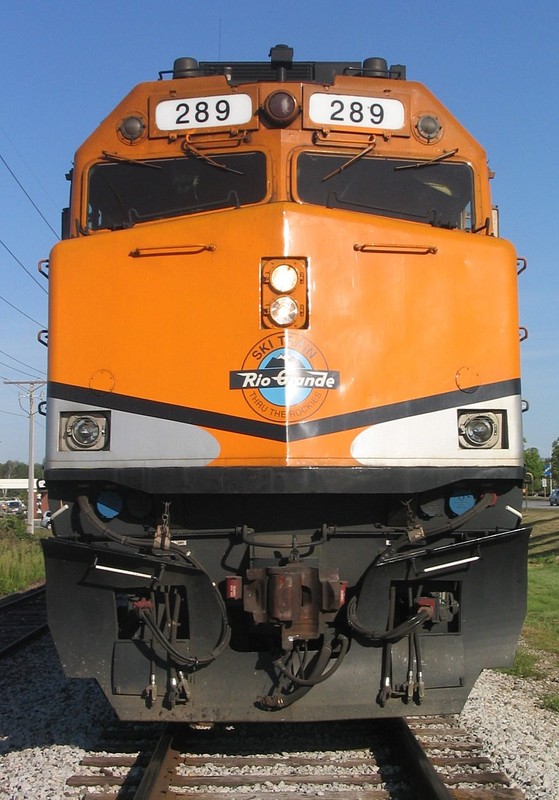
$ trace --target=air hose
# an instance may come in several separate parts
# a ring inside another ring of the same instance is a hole
[[[298,688],[289,694],[272,695],[259,698],[259,704],[264,710],[273,711],[287,708],[307,694],[313,687],[331,677],[341,664],[349,648],[349,639],[341,634],[338,638],[341,644],[341,649],[335,664],[326,672],[324,672],[332,656],[332,644],[325,644],[319,652],[312,672],[307,679],[300,678],[292,673],[276,661],[274,665],[292,682],[298,685]]]
[[[168,553],[172,553],[184,561],[186,565],[205,575],[211,586],[220,611],[221,621],[221,632],[219,640],[213,649],[202,657],[187,656],[178,652],[165,637],[150,614],[146,609],[140,609],[139,613],[141,618],[157,641],[177,664],[195,667],[207,665],[217,658],[229,643],[231,635],[231,631],[228,623],[227,612],[224,600],[215,583],[211,579],[207,572],[192,554],[184,552],[182,548],[170,541]],[[105,537],[121,545],[146,548],[148,542],[145,538],[124,536],[114,532],[96,516],[86,495],[79,495],[77,501],[81,512],[96,530]],[[164,556],[158,554],[160,558]]]
[[[394,628],[383,631],[376,631],[365,628],[357,619],[356,610],[357,598],[355,595],[349,602],[347,606],[347,617],[349,625],[359,634],[374,641],[386,643],[394,643],[413,632],[416,629],[432,618],[432,609],[427,606],[422,606],[414,616]]]
[[[327,672],[320,674],[316,678],[317,669],[313,670],[313,675],[308,679],[304,679],[294,674],[278,660],[274,662],[274,666],[293,683],[305,687],[311,687],[323,682],[333,675],[341,665],[344,658],[347,653],[349,646],[349,638],[340,634],[338,638],[341,645],[339,654],[334,664]],[[331,646],[324,646],[329,649],[328,660],[330,659],[332,651]]]
[[[473,507],[467,511],[453,519],[449,519],[437,527],[425,531],[425,539],[429,539],[440,534],[448,533],[465,524],[477,514],[495,504],[496,500],[496,495],[492,493],[488,493],[483,495]],[[410,544],[409,535],[406,533],[396,540],[378,556],[375,563],[379,565],[394,557],[397,552],[403,547]]]

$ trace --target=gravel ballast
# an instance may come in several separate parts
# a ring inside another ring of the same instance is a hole
[[[89,681],[69,680],[64,677],[50,637],[46,636],[0,662],[1,700],[0,725],[0,798],[7,800],[60,800],[64,798],[79,798],[82,790],[66,786],[67,777],[84,770],[79,767],[80,760],[88,750],[97,748],[101,729],[114,718],[112,712],[95,683]],[[485,754],[492,759],[493,767],[506,773],[517,787],[525,792],[527,800],[559,800],[559,714],[541,709],[542,681],[524,680],[500,673],[484,672],[479,679],[461,717],[462,724],[482,740]],[[559,694],[559,679],[547,682],[546,689]]]

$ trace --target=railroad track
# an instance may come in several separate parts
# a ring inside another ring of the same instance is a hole
[[[82,788],[84,800],[214,800],[230,792],[250,800],[294,800],[302,794],[308,800],[524,800],[524,793],[510,787],[506,775],[491,769],[490,761],[482,755],[480,743],[461,728],[457,717],[436,717],[414,720],[362,721],[331,724],[289,724],[221,726],[207,732],[193,731],[185,726],[166,726],[157,743],[151,742],[151,758],[147,752],[148,747],[107,756],[112,748],[103,744],[103,754],[86,756],[81,763],[85,773],[69,778],[68,785]]]
[[[46,604],[46,593],[44,584],[36,588],[23,592],[10,595],[0,600],[0,658],[18,649],[34,638],[40,635],[48,630]]]

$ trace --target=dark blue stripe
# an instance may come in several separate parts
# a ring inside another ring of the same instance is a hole
[[[302,440],[447,409],[465,406],[474,402],[490,402],[501,397],[520,395],[520,379],[512,379],[480,386],[473,392],[465,393],[459,390],[329,417],[290,424],[279,424],[171,404],[108,392],[54,382],[48,382],[48,397],[147,416],[164,419],[281,442]]]

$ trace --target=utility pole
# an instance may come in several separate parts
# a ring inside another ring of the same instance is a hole
[[[35,404],[35,391],[37,388],[45,385],[45,381],[9,381],[5,380],[3,384],[10,385],[16,385],[26,390],[29,401],[29,453],[28,476],[28,497],[27,520],[27,529],[30,534],[34,534],[34,490],[35,486],[34,469],[34,426]]]

